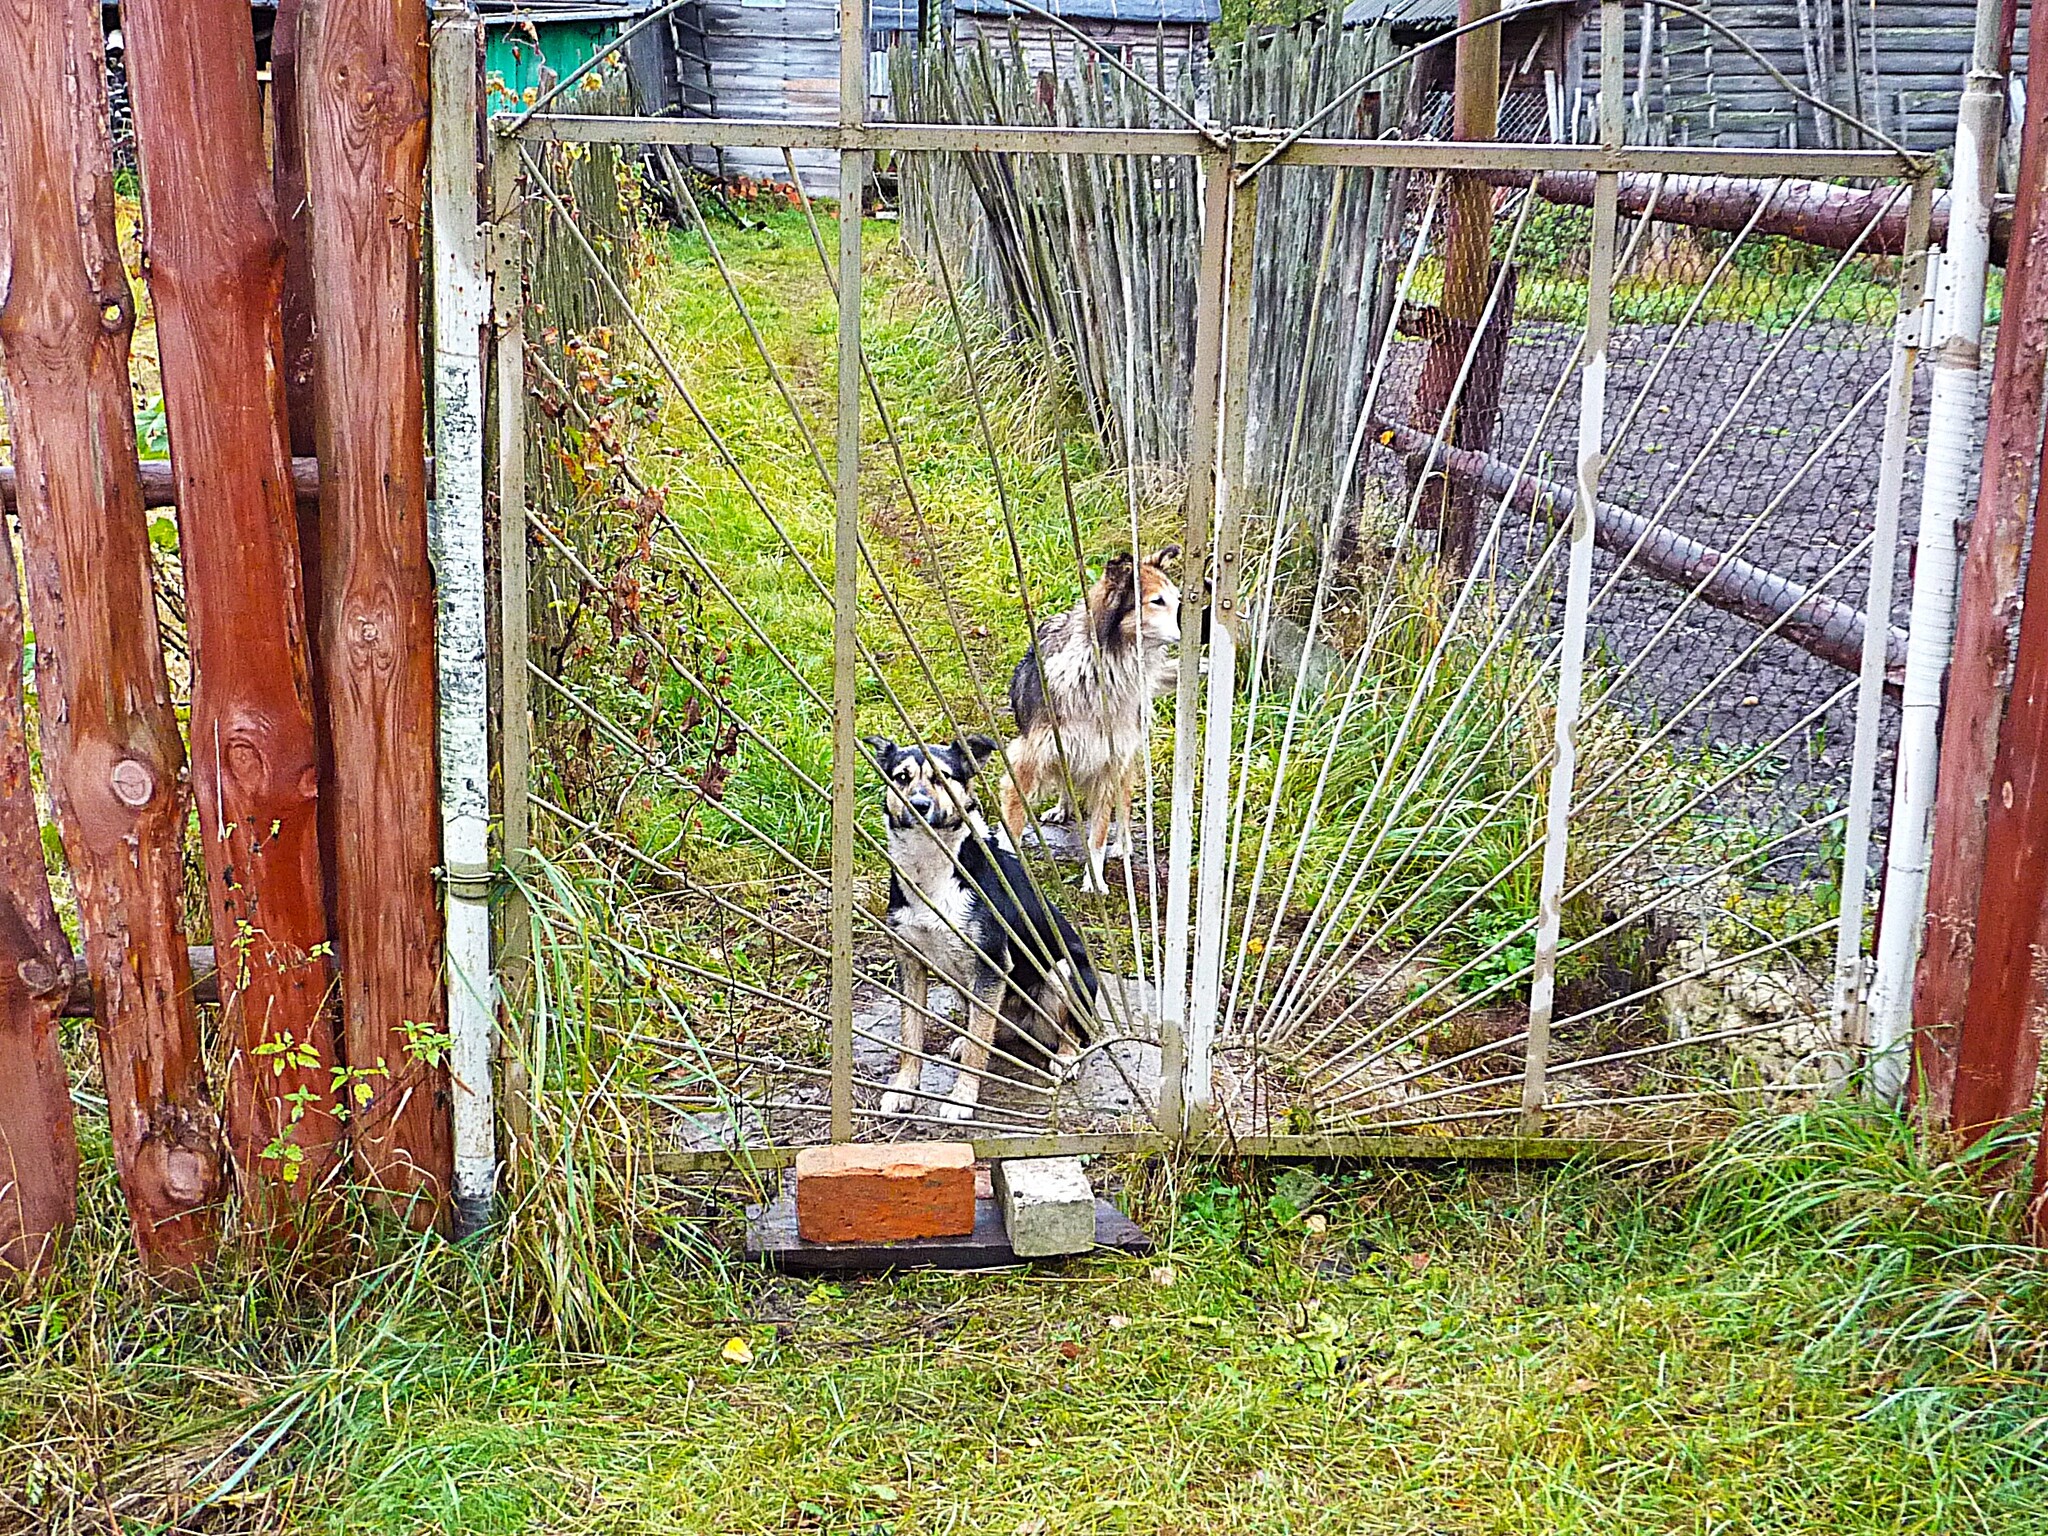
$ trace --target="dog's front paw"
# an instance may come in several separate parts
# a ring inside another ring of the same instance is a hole
[[[953,1122],[964,1122],[973,1118],[977,1111],[977,1105],[947,1101],[937,1105],[937,1114],[940,1119]]]
[[[893,1089],[884,1093],[880,1106],[882,1114],[886,1116],[909,1116],[914,1112],[919,1097],[915,1092]]]
[[[1092,869],[1084,874],[1081,888],[1083,895],[1109,895],[1111,889],[1105,877]]]

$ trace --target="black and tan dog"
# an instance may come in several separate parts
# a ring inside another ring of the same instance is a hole
[[[881,1105],[885,1115],[916,1113],[922,1069],[928,988],[932,975],[952,986],[967,1006],[968,1028],[959,1045],[960,1070],[950,1097],[935,1104],[939,1117],[961,1121],[973,1117],[999,1025],[1034,1041],[1058,1063],[1089,1039],[1100,987],[1085,946],[1069,920],[1040,895],[1017,853],[993,839],[974,794],[974,778],[999,745],[986,736],[970,735],[953,744],[901,746],[882,737],[864,741],[885,776],[891,880],[886,924],[898,947],[902,994],[899,1065]]]

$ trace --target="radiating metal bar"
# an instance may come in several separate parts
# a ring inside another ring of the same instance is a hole
[[[1545,1082],[1570,825],[1594,539],[1593,520],[1602,468],[1605,399],[1617,221],[1618,176],[1606,172],[1596,183],[1577,455],[1577,499],[1573,514],[1555,722],[1555,758],[1552,766],[1533,967],[1520,1127],[1525,1136],[1540,1133],[1546,1092]],[[1611,147],[1622,143],[1623,6],[1616,0],[1605,0],[1602,7],[1600,108],[1604,143]]]
[[[1555,1022],[1554,1029],[1580,1023],[1618,1007],[1645,1000],[1684,982],[1698,980],[1806,941],[1828,931],[1837,921],[1833,918],[1739,954],[1719,958],[1695,970],[1667,978],[1635,992]],[[1321,1100],[1325,1108],[1334,1108],[1444,1070],[1468,1060],[1508,1048],[1527,1039],[1526,1029],[1445,1059],[1426,1064],[1394,1078]],[[1342,1073],[1319,1086],[1323,1091],[1356,1075],[1449,1020],[1484,1004],[1488,996],[1521,978],[1521,972],[1469,997],[1442,1015],[1430,1017],[1415,1030],[1354,1063]],[[1526,1074],[1519,1071],[1484,1083],[1461,1084],[1424,1096],[1430,1100],[1451,1093],[1521,1082]],[[1592,940],[1586,940],[1573,947],[1581,948]]]
[[[1606,876],[1679,823],[1715,793],[1745,773],[1785,741],[1806,728],[1849,695],[1855,687],[1853,680],[1822,701],[1711,783],[1697,791],[1687,802],[1639,835],[1633,842],[1561,894],[1560,905],[1595,887]],[[1376,1029],[1380,1034],[1417,1010],[1464,975],[1531,929],[1526,921],[1489,948],[1407,1002]],[[1372,993],[1370,989],[1346,1008],[1319,1036],[1319,1040],[1354,1013]],[[1471,1006],[1500,991],[1512,978],[1505,978],[1461,1004],[1460,1008]],[[1533,844],[1487,883],[1489,888],[1522,862],[1537,845]],[[1342,1060],[1360,1049],[1356,1042],[1331,1059]],[[1470,897],[1460,911],[1472,904]],[[1420,952],[1420,944],[1409,953]]]
[[[613,291],[616,298],[626,307],[629,320],[653,353],[669,381],[722,460],[738,477],[756,507],[769,522],[811,583],[823,595],[827,590],[756,486],[739,464],[730,447],[703,412],[665,351],[657,343],[627,297],[590,249],[586,238],[574,222],[573,217],[546,180],[535,172],[540,190],[561,217],[568,221],[569,231],[583,247],[599,276]],[[907,731],[911,728],[907,713],[860,640],[857,627],[857,580],[860,545],[858,530],[857,484],[858,462],[851,466],[855,499],[852,511],[852,536],[845,539],[845,504],[847,467],[842,436],[839,487],[841,498],[840,520],[835,527],[835,587],[832,592],[835,620],[835,648],[838,643],[840,625],[845,625],[851,650],[856,657],[868,661]],[[685,534],[667,516],[665,509],[663,514],[693,560],[755,631],[757,635],[805,690],[815,698],[816,694],[760,630],[719,579],[715,570],[698,554]],[[855,276],[849,283],[846,271],[847,249],[843,242],[840,279],[838,284],[840,311],[843,322],[849,301],[854,305],[854,322],[857,328],[860,285],[858,277],[858,209],[853,214]],[[835,692],[833,708],[835,739],[843,727],[851,744],[847,757],[847,793],[851,793],[853,765],[859,754],[858,742],[852,739],[851,714],[852,684],[848,686],[846,711],[840,709],[838,674],[835,649]],[[837,591],[838,576],[837,563],[842,546],[848,560],[855,563],[854,598],[842,600]],[[851,397],[851,408],[855,418],[854,431],[858,432],[858,389],[859,373],[858,335],[856,330],[854,340],[856,350],[841,360],[842,371],[852,368],[857,389]],[[1048,1017],[1038,999],[1020,990],[1017,994],[1027,1006]],[[838,769],[838,758],[835,753],[833,797],[836,808],[841,790]],[[841,198],[842,243],[848,219],[847,199]],[[848,407],[847,395],[842,390],[840,402],[842,434],[845,429],[844,415]],[[1012,942],[1028,942],[1013,931],[1009,936]],[[835,847],[840,832],[835,808]],[[721,807],[721,814],[732,814]],[[849,1035],[846,1048],[851,1049]]]
[[[1280,999],[1290,999],[1323,949],[1329,930],[1364,878],[1387,833],[1387,816],[1382,814],[1381,829],[1350,876],[1335,907],[1327,906],[1329,894],[1367,822],[1380,810],[1381,801],[1446,652],[1448,632],[1433,647],[1423,675],[1410,691],[1396,735],[1328,878],[1302,942],[1297,945],[1282,978],[1272,1013],[1276,1025],[1286,1018]],[[1391,605],[1397,585],[1402,541],[1414,524],[1439,453],[1448,448],[1448,435],[1477,360],[1480,342],[1501,303],[1533,201],[1525,196],[1507,244],[1506,257],[1491,283],[1470,344],[1466,346],[1426,458],[1415,479],[1384,579],[1368,649],[1377,643],[1380,621]],[[1477,567],[1467,575],[1463,590],[1469,594]]]
[[[1266,669],[1282,554],[1287,546],[1292,500],[1313,374],[1320,359],[1317,348],[1340,214],[1348,184],[1348,172],[1336,170],[1324,219],[1295,389],[1296,395],[1271,523],[1271,538],[1258,598],[1258,619],[1239,779],[1230,862],[1234,877],[1240,856],[1254,747],[1258,737],[1258,703]],[[1275,766],[1242,915],[1227,1004],[1225,1033],[1231,1033],[1243,1002],[1243,983],[1255,926],[1255,914],[1267,866],[1304,692],[1307,684],[1336,537],[1333,519],[1319,553],[1318,573],[1300,660],[1291,686]],[[1234,894],[1226,900],[1226,912],[1235,905]]]
[[[1845,1045],[1867,1045],[1866,976],[1863,933],[1877,769],[1905,465],[1912,423],[1913,383],[1921,339],[1922,305],[1933,190],[1931,178],[1916,182],[1908,207],[1906,249],[1901,273],[1865,603],[1865,629],[1840,883],[1840,917],[1831,1009],[1837,1035]]]

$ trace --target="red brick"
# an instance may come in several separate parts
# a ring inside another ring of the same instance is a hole
[[[891,1242],[930,1237],[965,1236],[974,1230],[976,1181],[973,1148],[965,1143],[839,1145],[801,1150],[796,1161],[798,1233],[812,1242]]]

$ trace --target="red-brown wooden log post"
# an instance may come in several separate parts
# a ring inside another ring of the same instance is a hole
[[[95,996],[114,1149],[144,1265],[158,1273],[200,1263],[214,1248],[222,1168],[217,1119],[207,1097],[181,908],[187,791],[184,759],[161,650],[137,460],[128,360],[134,310],[117,249],[100,11],[86,0],[0,5],[0,183],[0,344],[14,444],[46,767],[77,898]]]
[[[22,680],[23,634],[19,577],[9,539],[0,535],[0,1267],[35,1273],[48,1265],[75,1216],[78,1160],[66,1071],[61,1057],[58,1021],[67,1000],[72,976],[72,955],[54,908],[47,873],[27,744]]]
[[[2043,976],[2043,945],[2048,943],[2048,562],[2029,564],[2012,681],[1990,785],[1981,886],[1976,907],[1968,992],[1957,1046],[1950,1128],[1970,1140],[2025,1110],[2032,1103],[2040,1057],[2044,1007],[2048,1009],[2048,976]]]
[[[279,311],[284,251],[274,217],[247,0],[126,0],[128,78],[140,150],[148,280],[155,310],[175,476],[195,680],[190,724],[194,781],[208,874],[228,1056],[224,1094],[231,1151],[251,1215],[269,1221],[326,1182],[337,1158],[331,953],[317,833],[318,782]]]
[[[350,1095],[359,1102],[351,1136],[362,1177],[420,1224],[444,1224],[453,1180],[442,976],[442,921],[434,873],[439,857],[435,739],[435,624],[427,541],[420,313],[420,241],[427,120],[427,17],[423,0],[306,0],[300,26],[299,74],[311,230],[321,502],[320,708],[333,805],[336,912]]]
[[[2022,237],[2011,242],[1994,360],[1979,503],[1965,558],[1943,716],[1926,915],[1914,989],[1914,1104],[1928,1125],[1945,1125],[1951,1113],[1961,1030],[1971,990],[1980,889],[1986,876],[1986,828],[2006,700],[2009,624],[2017,602],[2021,556],[2036,495],[2035,477],[2048,355],[2048,184],[2048,70],[2036,95],[2030,60],[2027,108],[2021,143],[2014,222]]]
[[[1513,305],[1513,282],[1508,278],[1490,321],[1486,313],[1491,287],[1492,187],[1480,174],[1454,173],[1447,179],[1443,290],[1431,340],[1418,380],[1410,424],[1460,448],[1486,452],[1492,445]],[[1500,73],[1500,27],[1493,24],[1462,34],[1455,41],[1452,137],[1457,140],[1483,142],[1497,138]],[[1436,529],[1440,557],[1448,569],[1462,573],[1473,557],[1477,512],[1472,499],[1445,478],[1425,488],[1417,510],[1417,526]],[[1459,0],[1458,19],[1461,27],[1497,13],[1500,0]]]

